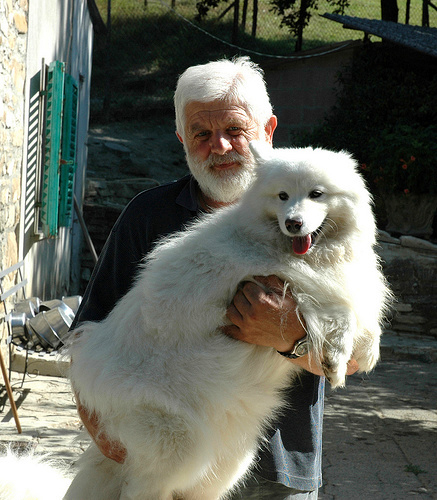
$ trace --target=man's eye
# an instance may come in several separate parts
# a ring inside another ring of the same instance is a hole
[[[232,135],[237,135],[239,132],[240,134],[241,128],[239,127],[229,127],[227,130],[228,133]]]
[[[285,192],[280,192],[278,196],[280,200],[285,201],[289,199],[289,195]]]

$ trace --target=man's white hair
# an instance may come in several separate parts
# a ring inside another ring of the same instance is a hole
[[[179,78],[174,97],[174,101],[176,117],[176,130],[183,139],[185,138],[185,108],[187,104],[194,101],[199,102],[209,102],[220,100],[227,104],[239,105],[243,106],[250,117],[260,125],[265,126],[272,115],[273,111],[267,91],[261,68],[247,56],[235,58],[231,60],[224,59],[190,67]]]

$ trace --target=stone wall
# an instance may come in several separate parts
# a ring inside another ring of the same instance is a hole
[[[389,328],[399,334],[406,333],[437,337],[437,245],[425,240],[409,236],[402,236],[398,238],[393,238],[387,233],[381,231],[379,252],[382,259],[383,269],[395,295],[395,313]]]
[[[28,4],[27,0],[0,0],[0,151],[0,269],[4,269],[16,263],[19,259],[18,242],[18,227],[20,216],[21,184],[21,175],[24,129],[24,95]]]
[[[8,267],[17,261],[18,257],[16,231],[20,213],[21,172],[24,123],[24,95],[27,19],[28,0],[15,1],[11,0],[0,0],[0,75],[2,96],[0,100],[0,142],[1,146],[0,165],[0,268]]]

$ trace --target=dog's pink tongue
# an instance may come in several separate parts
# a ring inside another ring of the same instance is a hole
[[[306,235],[308,236],[300,237],[294,237],[293,240],[292,247],[295,254],[301,255],[305,254],[309,249],[311,247],[312,239],[310,234]]]

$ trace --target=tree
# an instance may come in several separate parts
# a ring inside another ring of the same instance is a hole
[[[381,19],[387,21],[399,22],[398,21],[398,16],[399,8],[398,10],[397,0],[381,0]]]
[[[217,7],[222,0],[199,0],[196,4],[196,6],[198,13],[194,18],[198,21],[202,21],[207,15],[210,8],[214,8]],[[223,0],[226,1],[227,3],[227,0]],[[227,8],[226,11],[228,10]]]
[[[280,25],[288,28],[290,32],[296,39],[295,50],[298,51],[302,50],[303,34],[304,28],[308,25],[313,12],[318,9],[318,4],[319,0],[300,0],[300,3],[296,0],[271,0],[272,7],[272,11],[282,16]],[[329,4],[335,7],[332,13],[340,14],[344,13],[345,8],[349,6],[349,0],[326,0]]]
[[[308,25],[313,12],[318,9],[319,0],[269,0],[272,6],[271,11],[282,17],[280,26],[288,28],[290,33],[296,38],[295,48],[296,52],[302,50],[303,34],[304,28]],[[196,18],[199,22],[206,17],[210,8],[216,7],[223,1],[229,0],[199,0],[196,5],[198,12]],[[349,5],[349,0],[326,0],[328,4],[334,7],[333,13],[342,14]],[[252,30],[252,35],[255,36],[256,30],[258,4],[257,0],[253,0],[254,4]],[[245,13],[247,10],[247,1],[243,6],[243,26],[244,28],[246,18]],[[226,12],[233,7],[237,11],[238,0],[236,0],[224,11]],[[235,21],[234,23],[234,32],[235,30]],[[381,0],[382,2],[388,0]]]

